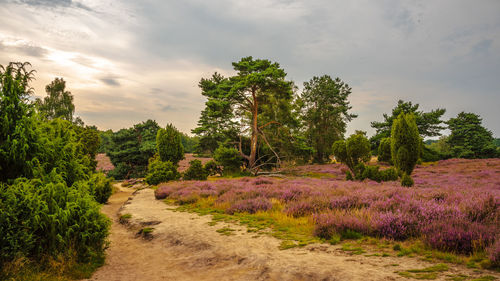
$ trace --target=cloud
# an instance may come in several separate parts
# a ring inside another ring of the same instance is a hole
[[[25,41],[16,41],[4,40],[0,39],[0,50],[11,53],[17,53],[28,56],[41,58],[47,55],[48,51],[44,48]]]
[[[36,7],[51,8],[66,8],[70,7],[82,9],[89,11],[93,11],[89,7],[79,2],[74,1],[70,0],[12,0],[9,2],[20,3],[27,5]]]
[[[108,77],[103,77],[105,78],[100,78],[100,82],[101,81],[105,84],[111,86],[116,87],[120,86],[120,84],[116,78]]]

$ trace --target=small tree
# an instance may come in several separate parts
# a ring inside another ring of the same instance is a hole
[[[203,166],[201,161],[197,159],[190,161],[190,165],[189,167],[184,174],[183,177],[184,180],[206,180],[208,176],[208,171],[205,170]]]
[[[347,165],[354,175],[356,176],[358,172],[356,168],[358,164],[368,162],[370,158],[370,144],[367,138],[362,134],[358,133],[350,136],[346,141],[342,140],[336,141],[333,145],[333,152],[337,160]]]
[[[162,161],[156,157],[152,157],[148,166],[148,173],[145,178],[146,182],[151,185],[156,185],[160,183],[165,182],[172,180],[176,180],[180,178],[180,174],[177,170],[176,165],[169,161]]]
[[[378,161],[381,162],[387,162],[392,164],[391,150],[391,138],[383,138],[380,142],[380,144],[378,150]]]
[[[214,158],[217,164],[223,167],[223,174],[239,172],[242,164],[242,158],[238,150],[234,148],[228,148],[222,146],[215,150],[214,154]]]
[[[169,124],[163,129],[158,130],[157,137],[157,148],[159,156],[161,161],[171,161],[174,165],[178,165],[180,160],[184,159],[184,149],[181,140],[181,135],[173,125]]]
[[[422,141],[419,134],[414,115],[410,113],[410,114],[401,113],[393,123],[391,134],[391,153],[394,166],[401,172],[409,176],[410,176],[415,167],[421,153],[421,149]]]
[[[73,116],[75,109],[73,102],[73,96],[70,92],[65,89],[66,83],[63,78],[54,78],[56,79],[46,86],[46,91],[48,96],[42,100],[37,98],[37,102],[40,113],[45,117],[50,120],[56,118],[60,118],[68,121],[73,122]]]

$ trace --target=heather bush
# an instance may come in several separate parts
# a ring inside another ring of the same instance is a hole
[[[441,250],[465,254],[470,254],[477,250],[481,250],[492,244],[497,234],[498,228],[494,226],[480,224],[475,222],[469,222],[465,220],[454,219],[448,220],[444,220],[438,219],[423,227],[422,232],[426,243],[432,247]]]
[[[419,235],[418,222],[417,217],[409,213],[395,212],[397,213],[387,212],[385,213],[379,213],[374,217],[372,219],[374,226],[376,234],[377,234],[383,237],[390,238],[396,240],[403,240],[411,237],[415,237]]]
[[[353,231],[358,233],[365,234],[371,234],[372,230],[368,218],[364,218],[347,213],[323,213],[312,216],[315,223],[315,227],[314,234],[320,238],[329,239],[336,234],[341,234],[341,236],[346,236],[346,234]]]
[[[272,204],[271,203],[267,198],[263,197],[259,197],[255,198],[247,199],[237,201],[229,207],[226,211],[228,214],[232,214],[236,212],[247,212],[251,214],[255,213],[258,211],[266,211],[271,209],[272,208]]]
[[[208,176],[208,173],[204,168],[201,161],[196,159],[189,162],[190,165],[188,169],[184,172],[183,177],[184,180],[206,180]]]
[[[239,172],[242,164],[242,159],[237,149],[233,148],[229,148],[221,146],[215,150],[214,154],[214,158],[217,164],[223,167],[222,173],[226,175]]]
[[[489,258],[491,261],[493,266],[499,267],[500,265],[500,239],[498,236],[496,240],[487,250],[487,253]]]
[[[148,169],[148,173],[145,179],[148,184],[152,185],[156,185],[162,182],[166,182],[172,180],[176,180],[180,178],[180,174],[177,170],[177,167],[169,161],[164,162],[156,158],[152,158],[149,164]]]

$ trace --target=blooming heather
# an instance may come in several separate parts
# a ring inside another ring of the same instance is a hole
[[[207,197],[213,198],[214,205],[229,213],[265,211],[272,208],[271,202],[278,202],[282,205],[281,212],[292,217],[312,216],[316,227],[315,234],[326,239],[335,233],[352,230],[363,234],[402,240],[412,237],[421,238],[429,245],[438,249],[462,253],[470,253],[476,250],[488,248],[490,253],[498,255],[498,238],[494,237],[500,232],[500,159],[467,160],[463,159],[451,159],[424,166],[418,166],[413,173],[415,184],[412,188],[402,188],[398,181],[379,183],[366,180],[362,182],[344,181],[345,177],[342,171],[345,167],[339,164],[301,166],[288,171],[291,175],[283,179],[265,177],[230,179],[222,179],[210,182],[202,181],[190,181],[172,182],[160,185],[155,194],[158,199],[169,198],[185,204]],[[325,177],[317,176],[322,174],[329,175]],[[314,177],[307,176],[314,172]]]

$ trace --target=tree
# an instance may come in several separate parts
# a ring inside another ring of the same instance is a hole
[[[226,175],[232,173],[236,173],[240,171],[240,167],[242,162],[241,157],[238,150],[234,148],[229,148],[221,146],[214,152],[214,159],[218,165],[223,167],[222,174]]]
[[[422,138],[439,136],[441,135],[440,131],[446,128],[441,125],[444,121],[440,119],[446,111],[445,109],[435,109],[428,112],[418,111],[419,104],[412,105],[412,102],[406,102],[402,100],[399,100],[397,106],[392,111],[392,115],[384,114],[383,113],[384,121],[380,122],[375,121],[371,122],[371,127],[376,128],[376,134],[371,137],[370,141],[372,144],[372,149],[376,149],[379,145],[382,138],[390,137],[393,123],[401,113],[413,113],[419,133]]]
[[[357,167],[360,164],[368,162],[370,159],[370,144],[368,140],[365,135],[357,133],[350,136],[346,141],[342,140],[339,140],[334,143],[332,148],[335,158],[342,163],[348,166],[348,167],[355,176],[358,174]]]
[[[396,169],[410,176],[418,160],[421,153],[422,140],[420,137],[416,122],[415,117],[412,113],[407,114],[402,112],[393,123],[391,134],[391,150],[392,160]]]
[[[134,125],[132,128],[122,129],[112,135],[111,140],[113,144],[108,154],[115,168],[109,175],[114,177],[117,179],[127,178],[131,176],[139,177],[144,175],[147,169],[148,161],[156,152],[156,138],[159,127],[155,120],[148,120],[145,122]]]
[[[250,136],[250,150],[249,154],[244,154],[240,141],[239,152],[241,156],[248,162],[247,169],[254,171],[258,170],[257,161],[258,163],[257,155],[259,136],[266,142],[266,137],[262,129],[266,124],[259,124],[259,116],[261,112],[261,106],[267,104],[271,98],[292,100],[292,89],[293,83],[285,80],[286,73],[278,63],[273,63],[268,60],[258,59],[254,60],[251,56],[243,58],[238,62],[233,62],[233,68],[237,71],[237,75],[230,77],[228,81],[230,86],[229,91],[225,92],[224,99],[231,103],[236,111],[236,115],[240,120],[241,127],[245,127],[244,132],[248,132]]]
[[[32,93],[29,83],[33,78],[34,70],[28,70],[30,63],[11,63],[6,67],[0,66],[0,181],[4,182],[17,177],[31,175],[37,149],[37,136],[35,130],[34,108],[28,99]]]
[[[328,160],[332,152],[332,144],[337,140],[343,139],[347,123],[358,115],[348,113],[351,107],[347,99],[351,93],[351,89],[348,85],[338,78],[334,80],[328,75],[324,75],[320,77],[314,77],[308,82],[304,82],[304,89],[301,98],[303,105],[303,111],[302,118],[304,121],[306,129],[306,134],[308,141],[315,151],[313,159],[315,162],[322,163]]]
[[[383,138],[380,142],[380,144],[378,150],[378,161],[381,162],[385,162],[392,163],[391,150],[391,138]]]
[[[156,141],[158,154],[161,161],[171,161],[174,165],[178,165],[180,160],[184,159],[184,150],[183,146],[181,142],[181,135],[177,130],[172,124],[168,124],[165,129],[160,129],[157,134]]]
[[[234,120],[233,105],[229,99],[225,98],[230,88],[228,79],[216,72],[208,79],[202,78],[198,85],[202,91],[202,95],[208,98],[205,104],[205,108],[201,113],[197,128],[193,129],[192,133],[199,137],[199,141],[196,148],[197,153],[208,153],[212,154],[219,146],[227,142],[236,141],[237,131],[237,124]]]
[[[461,112],[457,116],[456,118],[451,118],[447,123],[451,132],[450,136],[448,137],[447,142],[451,147],[452,153],[455,157],[466,158],[484,158],[495,157],[497,156],[495,143],[491,132],[482,126],[482,120],[478,114]]]
[[[37,99],[38,108],[42,116],[50,120],[56,118],[60,118],[68,121],[73,122],[73,116],[75,109],[73,102],[73,97],[71,92],[65,90],[66,84],[63,78],[54,78],[56,79],[46,86],[46,91],[48,96],[43,99],[43,102],[41,99]]]

